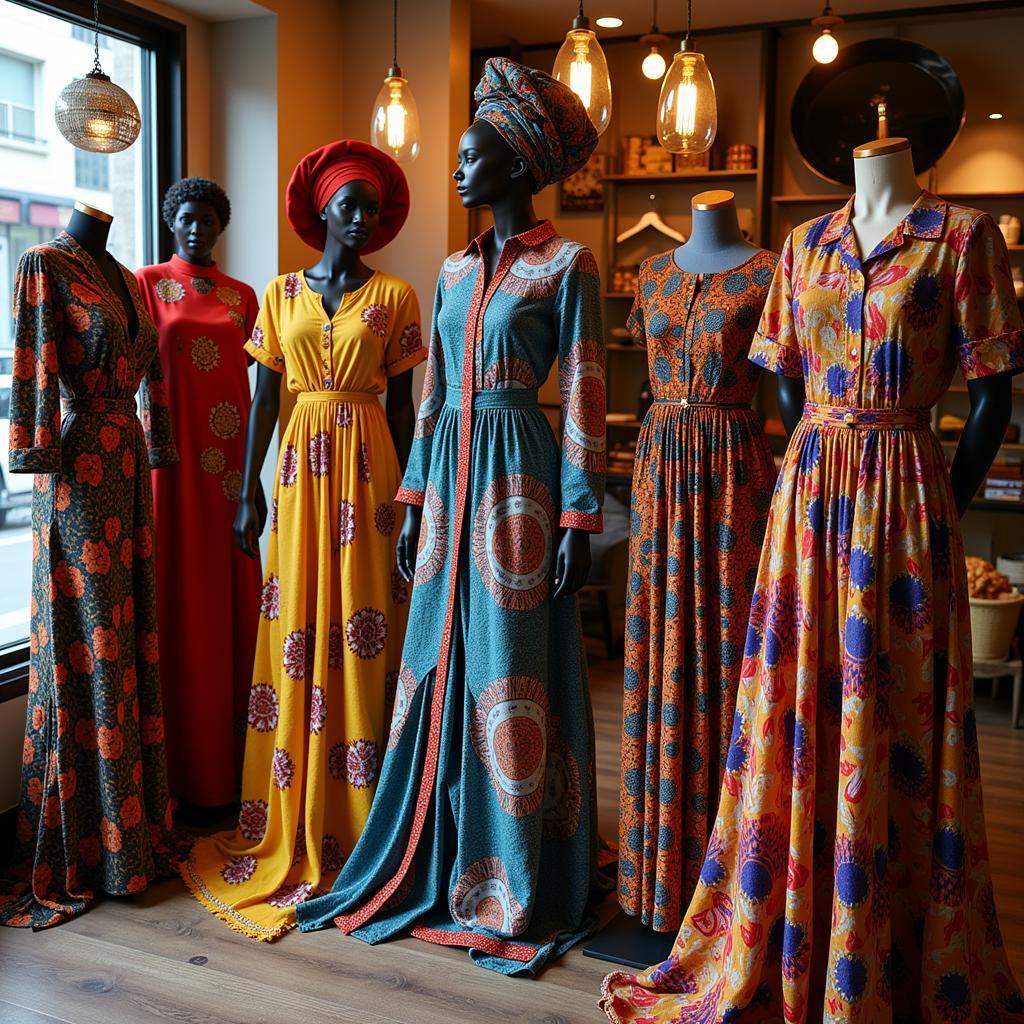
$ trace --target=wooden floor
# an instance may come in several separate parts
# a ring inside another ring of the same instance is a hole
[[[74,1024],[481,1024],[564,1024],[603,1020],[594,1003],[607,966],[572,950],[533,980],[505,978],[471,965],[464,951],[406,939],[373,947],[334,931],[309,934],[291,933],[271,946],[244,939],[199,907],[177,882],[165,881],[139,897],[107,900],[78,919],[45,933],[0,928],[0,1024],[41,1024],[57,1020]],[[1018,977],[1024,979],[1024,870],[1021,837],[1024,779],[1024,730],[1010,731],[1007,693],[993,703],[986,683],[980,683],[979,719],[991,855],[1004,935]],[[602,831],[609,839],[616,836],[621,663],[601,660],[595,647],[591,652],[591,680],[597,726],[599,801]],[[607,919],[615,910],[609,900],[601,915]]]

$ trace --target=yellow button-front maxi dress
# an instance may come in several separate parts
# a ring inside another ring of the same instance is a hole
[[[408,588],[395,569],[396,509],[393,503],[401,472],[379,397],[388,379],[425,360],[416,295],[407,283],[377,271],[362,288],[346,294],[333,318],[326,315],[319,295],[298,272],[271,281],[247,350],[261,364],[284,374],[297,403],[281,442],[270,522],[270,537],[248,719],[240,814],[236,830],[199,840],[181,870],[189,889],[211,911],[243,934],[268,942],[295,925],[295,905],[330,886],[364,827],[386,741],[385,709],[397,681],[407,614]]]

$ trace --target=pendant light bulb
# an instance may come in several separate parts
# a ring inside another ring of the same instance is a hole
[[[642,62],[642,72],[647,79],[654,80],[661,79],[664,75],[667,67],[665,59],[656,47],[652,47],[651,50]]]
[[[599,136],[606,131],[610,123],[612,104],[611,84],[605,55],[583,12],[583,4],[580,0],[578,16],[574,20],[556,57],[552,71],[555,79],[568,85],[579,96]]]
[[[127,92],[113,82],[102,70],[99,59],[99,15],[98,0],[93,1],[94,60],[93,69],[84,76],[73,80],[62,89],[56,101],[54,110],[55,122],[63,137],[76,148],[89,152],[110,153],[123,151],[135,142],[141,130],[141,117],[136,104]]]
[[[826,4],[821,15],[811,20],[811,25],[820,31],[812,46],[812,55],[815,61],[820,64],[829,64],[835,60],[839,51],[839,45],[838,41],[833,33],[835,28],[844,22],[842,18],[834,14],[830,5]]]
[[[371,121],[371,141],[374,146],[390,155],[399,163],[410,163],[416,159],[420,150],[420,124],[417,106],[410,87],[397,60],[397,28],[398,2],[394,0],[394,36],[393,61],[375,100]]]
[[[688,4],[688,25],[687,34],[664,79],[659,100],[657,130],[659,142],[668,152],[696,154],[708,150],[714,141],[717,131],[717,103],[713,80],[702,53],[696,51],[691,40],[692,0]]]

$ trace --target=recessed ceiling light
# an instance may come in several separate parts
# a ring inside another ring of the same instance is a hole
[[[600,17],[596,19],[596,24],[602,28],[617,28],[622,26],[623,20],[617,17],[610,16],[608,17]]]
[[[988,115],[989,119],[994,120],[999,120],[1003,118],[1003,113],[995,112]]]

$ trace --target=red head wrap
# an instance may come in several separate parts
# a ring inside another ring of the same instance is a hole
[[[295,168],[286,191],[286,214],[293,229],[302,240],[319,251],[324,251],[327,235],[326,223],[319,215],[339,188],[355,180],[366,181],[377,190],[380,211],[378,228],[362,251],[367,254],[381,248],[396,237],[408,216],[410,201],[408,185],[404,174],[396,161],[370,144],[356,140],[340,140],[322,147],[307,155]]]

